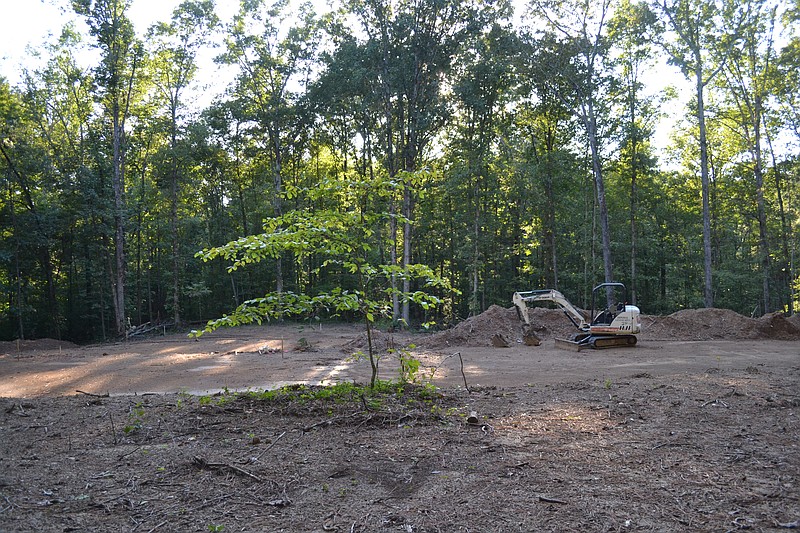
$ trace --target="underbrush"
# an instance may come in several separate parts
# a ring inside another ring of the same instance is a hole
[[[399,423],[412,420],[416,423],[445,423],[452,420],[453,416],[465,415],[466,409],[452,393],[445,394],[431,384],[418,384],[399,381],[378,381],[374,387],[348,382],[344,382],[329,386],[291,385],[272,390],[256,390],[240,392],[225,391],[215,396],[203,396],[197,401],[202,408],[211,409],[216,408],[228,411],[267,411],[279,416],[324,416],[323,421],[312,426],[348,420],[361,424],[369,422],[390,422]]]

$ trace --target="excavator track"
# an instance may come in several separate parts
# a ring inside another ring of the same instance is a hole
[[[587,348],[600,349],[604,349],[618,347],[632,347],[636,345],[638,338],[634,335],[593,335],[585,333],[575,335],[569,339],[555,338],[555,347],[572,351],[580,351]]]
[[[637,337],[633,335],[615,335],[613,336],[593,336],[589,337],[589,344],[596,349],[600,349],[616,347],[632,347],[636,345]]]

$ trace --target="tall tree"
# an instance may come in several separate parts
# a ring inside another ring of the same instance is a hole
[[[759,249],[762,279],[762,311],[766,313],[773,309],[770,300],[770,249],[768,236],[766,206],[764,189],[765,165],[763,136],[771,85],[775,78],[775,62],[774,35],[777,6],[760,1],[746,3],[750,9],[748,23],[743,27],[741,45],[733,48],[728,56],[725,71],[725,86],[734,104],[733,122],[745,148],[749,152],[750,166],[754,180],[756,201],[756,213],[759,229]]]
[[[80,286],[78,279],[93,263],[81,251],[91,249],[94,254],[98,249],[92,245],[82,246],[85,242],[94,243],[98,240],[96,234],[87,235],[85,221],[94,219],[101,206],[93,205],[92,199],[97,191],[90,160],[92,122],[94,118],[93,79],[89,72],[78,65],[77,52],[82,37],[69,25],[63,29],[57,43],[46,47],[49,60],[42,69],[26,73],[24,100],[27,114],[34,128],[27,137],[27,142],[38,146],[40,157],[35,173],[48,182],[47,191],[54,196],[50,204],[58,215],[59,224],[50,224],[49,238],[58,243],[58,251],[52,250],[53,260],[60,263],[61,280],[56,280],[64,296],[59,306],[51,306],[49,313],[56,321],[64,314],[67,336],[76,339],[90,335],[91,328],[86,328],[87,311],[98,301],[89,295],[106,284],[103,268],[96,270],[88,287],[83,291],[76,289]]]
[[[647,167],[652,167],[653,163],[646,149],[648,139],[652,134],[652,129],[647,126],[652,119],[653,113],[649,100],[640,96],[644,86],[644,70],[652,60],[652,45],[647,36],[655,22],[653,15],[644,2],[622,0],[609,25],[609,38],[619,52],[616,62],[621,71],[620,81],[624,113],[622,123],[621,158],[626,160],[630,187],[629,210],[630,236],[630,277],[628,283],[631,301],[635,305],[637,301],[637,247],[638,243],[637,218],[639,179]]]
[[[784,26],[794,30],[789,34],[790,39],[781,50],[778,61],[778,74],[775,92],[779,106],[781,121],[785,128],[793,133],[796,140],[800,138],[800,95],[797,90],[800,83],[800,34],[797,29],[800,25],[800,3],[796,3],[782,15]],[[800,291],[800,281],[798,280],[795,256],[797,245],[797,232],[793,231],[798,216],[791,216],[792,212],[796,213],[796,205],[792,206],[792,190],[796,191],[798,186],[797,173],[794,172],[795,179],[786,179],[790,191],[787,201],[787,219],[783,226],[783,234],[787,235],[785,248],[785,255],[789,257],[787,272],[789,279],[790,296],[789,311],[793,314],[798,308],[798,291]],[[776,180],[792,176],[791,169],[797,166],[796,157],[794,161],[789,160],[780,165],[776,165]]]
[[[281,0],[267,7],[266,0],[242,0],[240,10],[229,27],[226,42],[226,50],[217,60],[238,67],[239,71],[231,93],[248,120],[252,120],[261,128],[261,132],[253,132],[264,136],[267,146],[269,172],[272,179],[272,215],[281,219],[284,209],[283,198],[285,163],[294,142],[302,137],[302,127],[296,127],[299,116],[297,87],[308,83],[319,37],[318,22],[309,5],[304,5],[296,17],[287,11],[287,3]],[[276,291],[280,294],[284,289],[283,255],[274,256]]]
[[[96,78],[99,88],[98,98],[110,122],[111,130],[111,148],[112,186],[114,198],[114,255],[112,288],[116,331],[120,336],[126,331],[126,301],[125,296],[126,274],[125,238],[125,191],[126,123],[131,109],[134,87],[143,56],[143,48],[135,35],[133,26],[126,13],[132,0],[71,0],[75,12],[85,17],[91,34],[96,40],[94,45],[102,54],[101,64],[96,68]]]
[[[662,44],[673,64],[679,67],[686,78],[694,83],[695,95],[694,109],[699,131],[698,137],[702,195],[704,270],[704,303],[706,307],[713,307],[714,301],[712,278],[712,260],[709,161],[705,101],[706,86],[723,70],[728,55],[737,43],[744,19],[737,0],[723,0],[719,2],[708,0],[660,0],[653,3],[654,10],[661,14],[667,27],[676,37],[672,40],[663,40]]]
[[[166,109],[168,114],[169,160],[170,231],[172,243],[172,297],[173,319],[176,326],[181,324],[180,279],[181,242],[178,220],[180,175],[181,171],[178,142],[182,108],[182,99],[186,90],[197,72],[196,56],[199,50],[207,41],[209,33],[219,21],[213,11],[214,7],[213,0],[185,0],[174,10],[170,23],[158,23],[149,30],[149,36],[154,47],[153,77],[155,86],[166,104]]]
[[[448,172],[453,192],[467,209],[460,210],[465,224],[471,230],[466,234],[460,235],[458,249],[470,258],[468,270],[471,276],[469,303],[470,315],[476,315],[483,311],[482,286],[486,280],[485,263],[491,236],[491,227],[498,222],[491,207],[499,192],[499,178],[494,161],[498,127],[502,119],[504,107],[511,102],[511,90],[517,81],[514,74],[514,61],[520,50],[518,41],[510,29],[498,20],[493,22],[470,43],[466,43],[462,55],[458,56],[454,76],[453,91],[456,98],[456,112],[454,128],[454,139],[450,142],[451,150],[448,157],[451,166]],[[510,6],[506,4],[506,11],[498,11],[496,17],[507,17],[510,13]]]
[[[346,5],[356,16],[367,39],[364,49],[369,52],[368,63],[376,80],[375,90],[380,94],[383,117],[382,130],[384,163],[391,179],[400,179],[402,175],[411,176],[423,165],[425,152],[445,122],[447,111],[442,98],[443,81],[451,66],[452,59],[467,35],[481,28],[481,13],[472,3],[453,0],[347,0]],[[393,260],[403,265],[411,265],[413,245],[412,226],[414,217],[415,191],[408,182],[403,190],[399,212],[405,220],[400,237],[393,219],[391,231]],[[402,312],[399,308],[400,301],[394,298],[394,320],[408,323],[410,319],[409,300],[402,302]],[[402,276],[402,292],[409,292],[411,281],[408,276]],[[397,246],[402,243],[402,259],[397,257]]]
[[[613,271],[611,241],[603,168],[600,126],[601,93],[607,81],[603,64],[609,50],[606,35],[612,0],[604,0],[597,2],[590,0],[576,0],[568,2],[554,2],[547,0],[533,0],[532,5],[546,20],[552,34],[544,36],[543,43],[555,48],[556,61],[552,63],[553,56],[541,55],[539,70],[541,75],[559,81],[570,88],[569,94],[557,93],[574,105],[587,136],[601,232],[604,278],[607,283],[613,280]]]

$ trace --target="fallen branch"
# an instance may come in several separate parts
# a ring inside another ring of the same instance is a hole
[[[76,393],[78,393],[93,397],[100,398],[106,398],[111,396],[108,392],[104,394],[99,394],[91,393],[80,390],[76,390]]]
[[[538,498],[539,501],[547,503],[560,504],[566,504],[567,502],[562,500],[540,496]]]
[[[10,407],[6,409],[6,413],[12,413],[22,417],[28,417],[29,415],[24,409],[22,403],[12,404]],[[15,412],[16,409],[20,412]]]
[[[118,455],[118,460],[122,461],[121,460],[135,453],[140,450],[141,450],[142,446],[138,446],[133,449],[133,450],[119,456]]]
[[[239,463],[242,464],[247,464],[252,463],[258,460],[268,451],[277,444],[277,443],[282,437],[286,435],[286,430],[277,437],[264,449],[259,454],[255,456],[249,457],[245,460],[240,460]]]
[[[209,462],[204,458],[200,456],[195,456],[192,461],[195,466],[201,469],[227,469],[261,483],[262,481],[259,477],[239,467],[225,463],[213,463]]]
[[[355,417],[361,415],[366,414],[366,410],[361,412],[358,412],[348,415],[341,416],[328,419],[322,421],[311,425],[310,426],[306,426],[301,429],[303,433],[310,431],[318,427],[323,426],[330,425],[337,421]]]
[[[156,531],[158,529],[166,524],[169,521],[165,520],[161,522],[148,531],[147,533],[152,533]]]

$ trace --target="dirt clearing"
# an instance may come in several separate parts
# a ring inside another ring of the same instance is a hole
[[[642,317],[646,330],[635,348],[573,353],[554,349],[551,338],[573,331],[560,311],[531,309],[542,346],[525,347],[514,309],[492,308],[450,330],[430,335],[381,333],[376,338],[383,351],[381,378],[397,377],[397,350],[408,348],[421,362],[422,383],[391,394],[369,395],[352,386],[329,396],[317,392],[319,384],[365,382],[370,366],[351,354],[367,348],[361,328],[348,325],[272,325],[219,331],[195,341],[175,335],[83,348],[54,341],[2,345],[0,373],[0,531],[360,531],[452,532],[461,531],[779,531],[800,527],[800,424],[800,329],[796,320],[774,315],[755,320],[721,310],[689,310],[665,317]],[[273,388],[296,383],[280,395],[229,392]],[[511,341],[510,348],[493,348],[489,339],[498,332]]]

